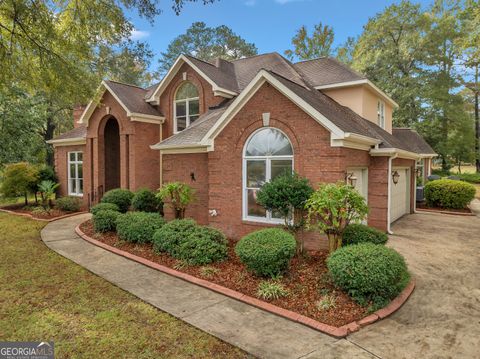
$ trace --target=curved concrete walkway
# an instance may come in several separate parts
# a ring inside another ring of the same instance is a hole
[[[41,237],[48,247],[160,309],[256,356],[266,358],[476,358],[479,351],[480,326],[478,320],[480,313],[480,282],[478,278],[480,263],[478,256],[480,249],[480,218],[422,213],[408,216],[398,221],[393,228],[395,235],[391,236],[389,244],[404,255],[417,282],[417,288],[405,305],[391,316],[343,339],[338,340],[309,328],[165,274],[107,251],[85,241],[76,235],[74,227],[88,218],[88,214],[76,216],[50,223],[42,230]]]
[[[339,340],[299,324],[266,312],[209,290],[170,276],[102,249],[81,239],[74,230],[77,225],[90,217],[89,213],[49,223],[41,232],[42,239],[49,248],[156,307],[190,324],[254,355],[263,358],[300,358],[313,353],[323,358],[376,358],[367,352],[346,340]]]

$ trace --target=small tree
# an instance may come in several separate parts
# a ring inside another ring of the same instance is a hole
[[[25,201],[25,205],[28,205],[28,194],[37,183],[39,174],[37,168],[28,163],[24,162],[12,164],[5,166],[0,191],[5,197],[13,197],[24,196]]]
[[[278,176],[271,181],[265,184],[257,194],[257,202],[268,210],[278,212],[284,220],[284,225],[287,230],[294,235],[297,242],[297,254],[303,254],[304,248],[303,229],[305,225],[306,213],[305,206],[306,202],[313,192],[313,189],[306,178],[301,177],[295,173],[286,172],[284,175]]]
[[[52,206],[52,200],[55,194],[56,189],[59,187],[59,184],[54,182],[50,180],[44,180],[38,185],[38,189],[41,195],[43,208],[48,212]]]
[[[185,216],[185,211],[188,205],[195,200],[195,190],[187,184],[180,182],[172,182],[164,184],[157,194],[157,197],[162,201],[170,204],[174,211],[176,219],[183,219]]]
[[[364,220],[368,212],[368,207],[364,199],[353,187],[342,182],[331,184],[322,183],[306,202],[306,208],[308,212],[308,219],[309,227],[315,227],[327,235],[329,243],[329,250],[331,253],[342,246],[342,235],[345,228],[352,222],[358,222]]]

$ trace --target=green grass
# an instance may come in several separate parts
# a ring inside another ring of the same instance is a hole
[[[242,358],[248,356],[243,352],[153,307],[48,249],[39,238],[39,232],[45,224],[14,216],[0,213],[0,242],[2,250],[0,265],[0,339],[7,341],[55,341],[56,358],[225,358]]]

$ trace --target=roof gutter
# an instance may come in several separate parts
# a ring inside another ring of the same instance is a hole
[[[421,158],[421,155],[414,152],[412,152],[396,148],[378,148],[378,146],[374,147],[376,148],[370,150],[370,155],[373,156],[391,156],[395,155],[400,158],[411,159],[417,160]]]
[[[47,144],[51,144],[55,147],[56,146],[60,146],[77,145],[81,145],[86,144],[86,138],[84,137],[77,137],[73,138],[59,139],[54,139],[46,141]]]

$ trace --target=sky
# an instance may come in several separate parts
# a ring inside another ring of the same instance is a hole
[[[259,53],[278,52],[282,54],[287,49],[291,48],[291,40],[297,29],[304,25],[311,31],[315,24],[322,23],[333,27],[335,32],[335,47],[341,44],[350,36],[356,36],[361,33],[363,27],[371,17],[380,12],[388,5],[399,2],[399,0],[300,0],[216,0],[213,4],[203,5],[202,1],[195,3],[187,3],[179,16],[175,15],[170,6],[172,0],[160,0],[163,13],[157,16],[153,25],[141,18],[134,12],[127,13],[135,28],[132,38],[147,42],[157,57],[152,61],[151,70],[156,69],[158,65],[158,55],[167,48],[169,42],[179,35],[184,33],[193,22],[202,21],[211,27],[226,25],[248,42],[253,42],[257,47]],[[416,0],[425,7],[430,4],[430,0]]]

